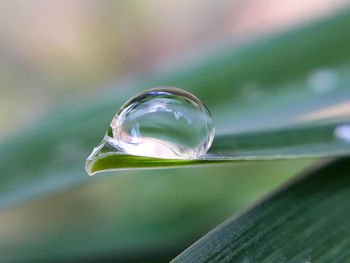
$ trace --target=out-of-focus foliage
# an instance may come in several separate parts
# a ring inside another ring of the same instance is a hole
[[[166,256],[161,262],[169,261],[202,235],[235,212],[242,209],[309,165],[311,161],[302,160],[291,162],[274,162],[218,167],[213,167],[124,172],[117,176],[112,176],[102,181],[57,195],[14,210],[1,213],[0,221],[0,262],[65,262],[71,260],[100,262],[106,260],[125,262],[129,260],[138,260],[143,263],[149,257],[151,262],[157,258]]]
[[[114,79],[121,80],[128,76],[151,74],[158,68],[163,69],[176,61],[190,62],[201,54],[219,46],[244,42],[265,34],[278,31],[315,18],[331,13],[347,4],[347,0],[318,0],[310,2],[299,0],[291,2],[272,0],[243,0],[231,1],[227,0],[209,1],[196,0],[190,1],[135,0],[127,1],[40,0],[24,1],[0,0],[0,82],[1,86],[0,107],[0,136],[9,134],[40,118],[57,102],[72,97],[78,97],[89,92],[105,92],[106,87],[114,90],[121,88],[109,83]]]

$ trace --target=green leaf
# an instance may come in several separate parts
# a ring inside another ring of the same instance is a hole
[[[249,133],[216,136],[213,144],[210,150],[203,158],[195,160],[173,160],[127,155],[120,152],[107,151],[98,153],[94,158],[89,158],[86,163],[86,170],[91,175],[103,171],[111,171],[128,168],[145,168],[166,167],[187,166],[202,165],[227,162],[268,160],[313,157],[330,157],[346,155],[350,154],[350,125],[337,122],[335,123],[305,125],[300,127],[289,127],[282,129],[278,129],[263,131],[257,131]]]
[[[350,22],[350,13],[346,10],[336,15],[298,29],[237,47],[230,47],[213,52],[210,56],[199,58],[193,63],[189,63],[180,70],[171,69],[166,73],[153,74],[158,78],[149,78],[118,89],[114,92],[93,96],[89,99],[80,97],[70,103],[60,105],[46,118],[21,131],[10,140],[0,146],[0,209],[9,209],[16,205],[31,201],[93,181],[98,177],[89,178],[84,170],[84,161],[90,151],[101,139],[112,117],[126,99],[144,89],[160,86],[173,86],[188,90],[200,98],[210,109],[215,121],[218,134],[242,134],[248,131],[280,128],[281,126],[290,125],[317,117],[317,112],[332,109],[338,105],[344,105],[350,96],[349,86],[350,56],[348,26]],[[330,90],[319,90],[309,83],[321,69],[336,77]]]
[[[308,172],[246,211],[228,220],[210,232],[177,257],[173,262],[312,262],[343,262],[350,257],[350,171],[349,158],[336,161]]]

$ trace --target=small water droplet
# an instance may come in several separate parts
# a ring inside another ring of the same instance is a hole
[[[194,159],[199,158],[205,154],[211,146],[214,136],[215,129],[212,118],[207,108],[197,97],[186,91],[175,88],[157,88],[145,91],[135,96],[125,103],[113,119],[102,143],[94,149],[88,159],[91,160],[97,157],[102,150],[105,153],[109,151],[118,151],[133,155],[159,158],[174,159]]]
[[[350,142],[350,124],[344,124],[335,128],[334,132],[334,136],[339,139],[349,142]]]
[[[311,73],[309,77],[309,83],[310,87],[314,92],[319,93],[326,93],[331,91],[337,88],[339,80],[338,74],[334,70],[330,69],[318,69]]]
[[[243,97],[245,97],[248,101],[253,102],[255,102],[261,99],[261,98],[264,94],[264,92],[263,87],[257,82],[252,81],[245,83],[242,87]]]

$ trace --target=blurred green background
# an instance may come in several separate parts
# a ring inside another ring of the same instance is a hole
[[[85,103],[108,93],[126,98],[135,92],[127,88],[133,83],[146,77],[151,78],[196,62],[198,58],[212,53],[216,49],[246,45],[255,41],[314,21],[336,13],[348,5],[347,0],[287,1],[270,0],[168,1],[157,0],[143,1],[71,1],[67,0],[0,1],[0,142],[6,143],[19,134],[46,123],[45,116],[53,111],[59,115],[61,109],[68,105],[83,109]],[[313,160],[259,162],[242,165],[234,165],[142,171],[127,171],[99,178],[93,177],[88,184],[57,193],[47,198],[9,209],[0,213],[0,262],[167,262],[223,220],[251,204],[262,196],[311,164]],[[244,87],[247,91],[246,100],[255,105],[261,91],[253,80]],[[61,152],[74,154],[75,146],[68,143],[59,145]],[[205,103],[211,104],[211,92],[205,91],[201,97]],[[219,116],[225,108],[215,101],[217,107],[212,116]],[[225,127],[224,118],[217,117],[220,127]],[[90,141],[92,149],[98,141]],[[309,81],[316,82],[320,79],[315,77]],[[106,119],[112,119],[108,112]],[[37,191],[32,187],[27,191]],[[116,110],[122,105],[115,105]],[[81,159],[82,168],[85,162]]]

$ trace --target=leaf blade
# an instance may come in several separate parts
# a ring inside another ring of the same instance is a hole
[[[173,262],[297,262],[315,261],[320,262],[330,262],[338,255],[349,251],[350,245],[350,210],[349,189],[350,178],[348,174],[350,170],[349,158],[336,161],[302,176],[280,190],[241,214],[225,222],[213,230],[173,260]]]
[[[350,126],[341,122],[307,125],[296,127],[287,127],[278,129],[239,134],[229,134],[216,136],[212,146],[208,153],[202,158],[194,160],[174,160],[128,155],[117,151],[98,154],[95,159],[88,159],[86,165],[87,172],[92,175],[104,171],[116,171],[120,169],[141,168],[153,168],[202,165],[221,163],[247,161],[256,161],[278,159],[305,158],[333,157],[346,155],[350,154],[350,138],[345,137]],[[343,138],[338,136],[343,134]]]

